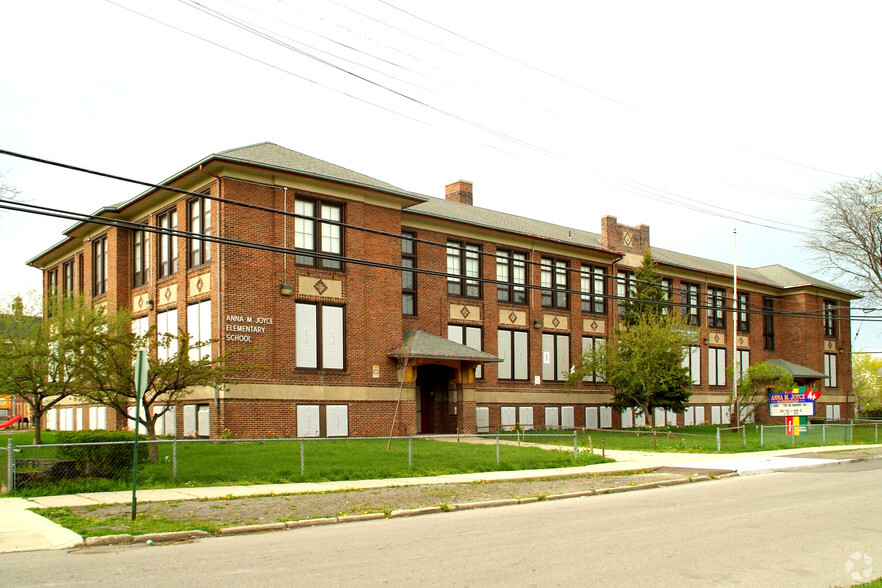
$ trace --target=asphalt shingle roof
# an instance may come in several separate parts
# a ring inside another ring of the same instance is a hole
[[[413,330],[404,332],[402,346],[389,353],[389,356],[401,358],[407,357],[417,359],[437,359],[459,361],[488,362],[501,362],[502,360],[495,356],[420,330]]]
[[[204,163],[215,159],[267,167],[379,190],[402,196],[416,203],[406,208],[406,213],[447,220],[524,236],[564,243],[614,254],[619,253],[603,247],[600,234],[474,206],[409,192],[388,183],[325,161],[267,142],[222,151],[209,156],[163,182],[170,183]],[[854,297],[859,296],[848,290],[779,265],[772,265],[755,268],[738,267],[738,278],[783,289],[802,287],[817,287]],[[651,246],[651,255],[658,263],[729,277],[733,276],[733,265]],[[149,190],[130,200],[104,209],[95,214],[106,212],[118,212],[153,191]],[[28,262],[32,263],[67,241],[62,241]],[[80,223],[64,232],[70,233]]]

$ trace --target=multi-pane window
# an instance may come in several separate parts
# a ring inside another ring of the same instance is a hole
[[[101,236],[93,241],[92,249],[93,259],[93,266],[92,270],[93,284],[92,292],[93,296],[98,296],[106,294],[107,290],[107,283],[109,271],[108,248],[106,236]]]
[[[299,216],[295,220],[295,248],[302,250],[338,256],[343,256],[343,230],[341,225],[343,216],[343,210],[342,206],[319,201],[297,200],[295,204],[295,214]],[[336,259],[319,258],[316,264],[316,256],[299,253],[295,257],[297,264],[312,265],[317,265],[322,268],[336,270],[342,270],[342,260]]]
[[[188,201],[188,221],[189,231],[194,234],[206,236],[212,233],[212,201],[204,196]],[[211,259],[211,243],[204,239],[190,237],[188,241],[189,247],[189,266],[194,267],[208,263]]]
[[[448,340],[467,346],[480,351],[483,349],[482,344],[482,331],[481,327],[456,325],[448,325]],[[476,366],[475,378],[483,378],[482,366]]]
[[[696,326],[701,325],[699,310],[700,287],[696,284],[684,282],[681,285],[681,302],[683,310],[683,317],[689,325]]]
[[[496,258],[496,280],[501,283],[497,285],[497,297],[498,301],[522,304],[527,304],[526,288],[527,280],[527,253],[502,250],[498,250]]]
[[[498,346],[498,356],[502,361],[498,364],[498,380],[528,380],[528,332],[522,331],[499,329],[497,334]]]
[[[837,375],[837,358],[836,354],[824,354],[824,381],[825,387],[834,388],[838,386]]]
[[[541,300],[542,306],[556,308],[568,308],[568,264],[565,260],[546,258],[541,258],[540,282],[541,288]]]
[[[133,230],[133,287],[138,287],[146,284],[149,280],[149,233],[142,229]]]
[[[605,281],[604,268],[597,266],[591,266],[583,265],[581,272],[582,311],[600,314],[605,313]]]
[[[708,301],[708,325],[710,328],[721,329],[726,329],[725,310],[725,289],[721,288],[709,287],[707,295]]]
[[[737,328],[739,331],[746,332],[750,331],[750,324],[749,320],[750,316],[749,312],[750,304],[750,297],[749,293],[738,293],[738,311]]]
[[[605,339],[597,337],[583,336],[582,339],[582,351],[583,355],[587,353],[592,353],[600,350],[605,344]],[[584,376],[583,381],[592,382],[602,382],[604,381],[603,377],[596,372],[593,372]]]
[[[158,245],[158,278],[162,278],[170,276],[176,273],[178,269],[178,240],[177,236],[164,232],[160,232],[157,237]],[[174,208],[157,215],[157,226],[168,231],[173,231],[177,230],[177,212]]]
[[[78,293],[83,294],[85,290],[84,271],[84,260],[85,256],[82,253],[77,256],[77,271]]]
[[[201,302],[188,305],[187,310],[187,330],[189,337],[189,342],[190,346],[188,355],[191,361],[197,361],[205,357],[212,358],[211,339],[211,300],[206,300]]]
[[[774,350],[775,346],[774,312],[774,299],[769,297],[763,297],[763,333],[764,349],[769,350]]]
[[[542,381],[566,381],[570,367],[570,340],[569,335],[560,334],[542,333]]]
[[[836,303],[829,300],[823,300],[823,324],[825,337],[836,337]]]
[[[173,358],[178,352],[178,324],[177,309],[173,308],[156,314],[156,328],[158,344],[157,354],[160,361],[167,361]]]
[[[72,259],[62,263],[62,293],[65,298],[71,298],[74,294],[74,260]]]
[[[616,278],[616,291],[618,314],[623,316],[625,309],[625,304],[627,300],[633,298],[635,294],[634,272],[624,271],[617,271]]]
[[[51,301],[54,305],[54,300],[58,293],[58,271],[57,267],[47,271],[47,291]]]
[[[481,259],[480,246],[476,244],[453,241],[447,241],[447,273],[448,295],[461,296],[477,298],[481,297],[480,281],[472,278],[481,278]]]
[[[417,298],[416,283],[417,277],[415,272],[402,270],[401,274],[402,282],[402,313],[405,315],[416,315],[417,303]],[[402,267],[409,268],[416,268],[416,237],[414,233],[402,231],[401,238]]]
[[[726,349],[710,347],[708,350],[708,384],[711,386],[726,386]]]
[[[344,370],[344,358],[345,335],[344,328],[344,308],[340,306],[325,305],[306,303],[297,303],[295,311],[295,334],[296,338],[295,349],[295,364],[297,368],[336,370]]]
[[[699,386],[701,382],[700,358],[701,350],[699,346],[688,346],[684,348],[684,354],[681,366],[686,368],[694,386]]]
[[[669,278],[661,278],[662,299],[667,303],[662,306],[662,314],[667,315],[670,309],[670,304],[673,299],[673,281]]]

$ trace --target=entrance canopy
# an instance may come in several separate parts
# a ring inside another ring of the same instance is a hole
[[[767,359],[765,363],[779,367],[788,372],[795,379],[814,380],[825,379],[825,374],[786,360],[780,359]]]
[[[493,355],[420,330],[413,330],[404,332],[402,345],[388,354],[391,357],[399,359],[422,360],[417,362],[422,364],[433,363],[467,362],[477,364],[492,362],[501,362],[501,359]]]

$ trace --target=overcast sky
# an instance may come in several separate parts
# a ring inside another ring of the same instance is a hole
[[[777,263],[824,278],[801,243],[814,222],[812,197],[831,184],[880,172],[882,127],[879,66],[882,2],[709,2],[481,1],[351,0],[55,1],[1,3],[0,148],[156,183],[213,152],[267,140],[423,194],[442,197],[445,184],[461,178],[474,182],[475,205],[600,233],[600,218],[607,213],[630,225],[650,224],[652,245],[728,262],[733,261],[733,229],[738,229],[738,265],[759,266]],[[142,188],[0,155],[0,171],[27,202],[85,213],[136,196]],[[24,263],[59,240],[71,222],[12,212],[0,213],[0,296],[39,288],[40,272]],[[854,323],[855,349],[882,350],[882,330],[869,323]]]

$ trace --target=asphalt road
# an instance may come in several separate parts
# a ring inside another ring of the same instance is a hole
[[[594,585],[599,586],[846,586],[853,583],[850,573],[882,576],[882,460],[759,475],[634,492],[480,510],[201,540],[194,543],[0,555],[0,575],[4,585],[201,586],[259,585],[264,586],[502,586]]]

